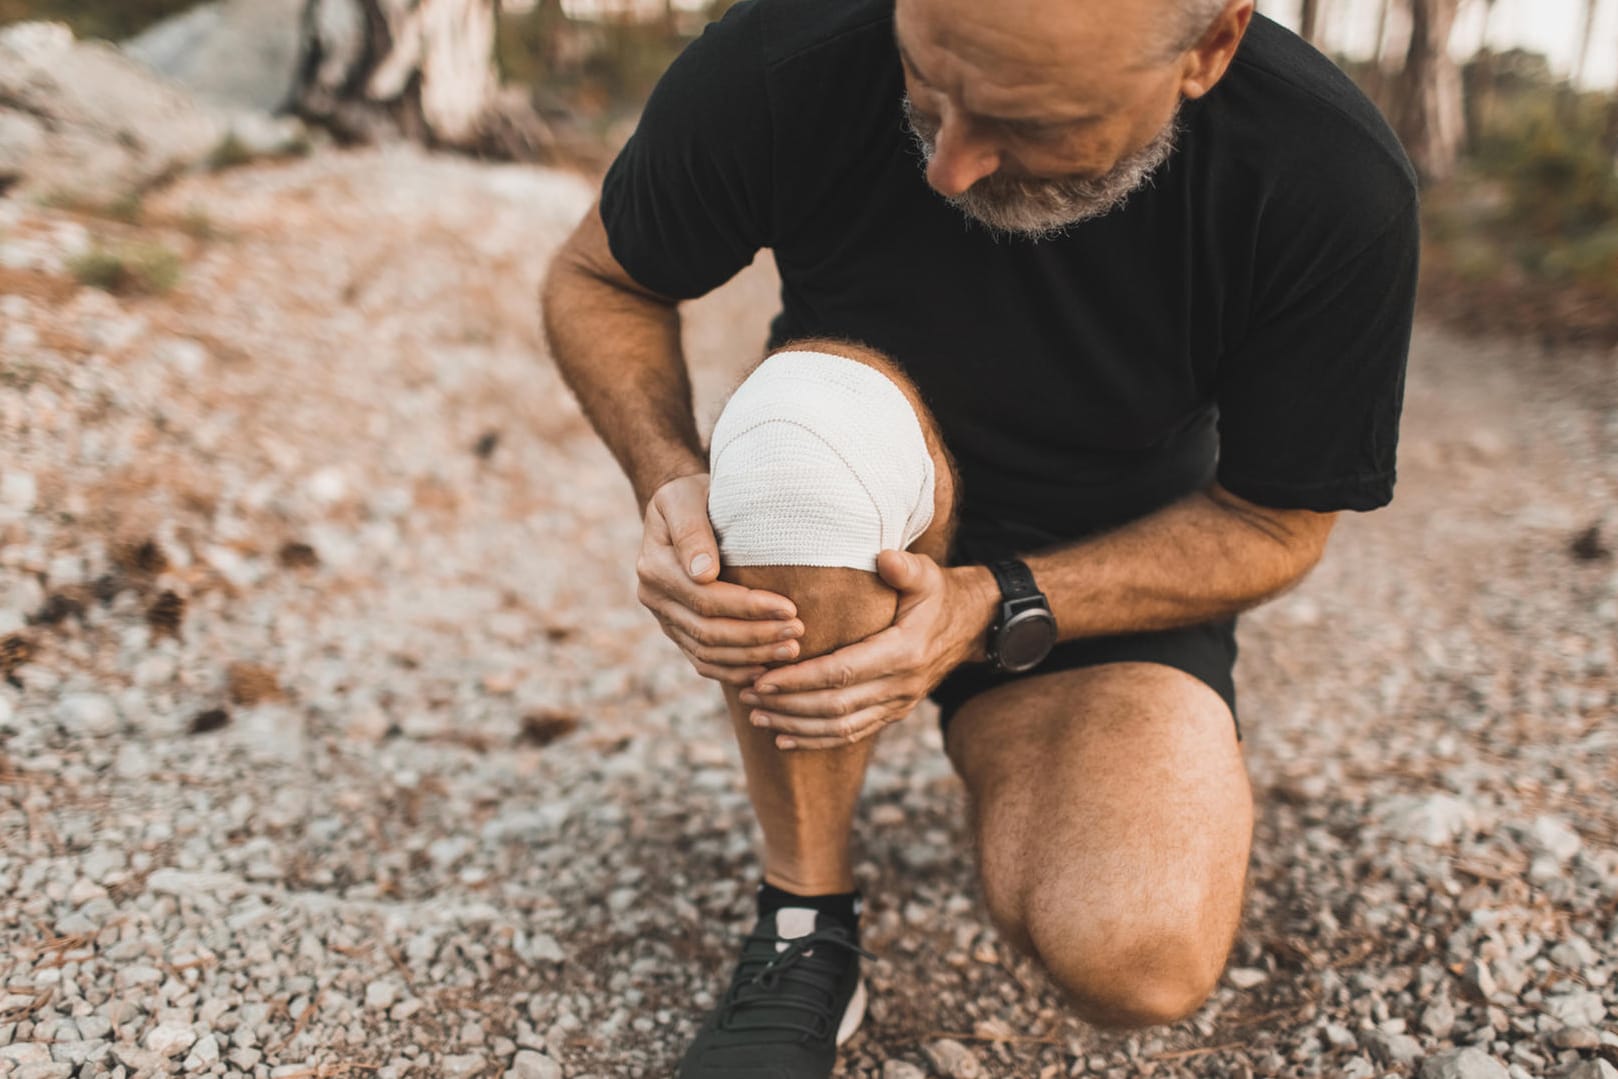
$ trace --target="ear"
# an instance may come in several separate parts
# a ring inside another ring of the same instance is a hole
[[[1200,98],[1211,90],[1225,74],[1250,24],[1255,4],[1254,0],[1229,0],[1224,9],[1197,44],[1184,55],[1180,94],[1187,99]]]

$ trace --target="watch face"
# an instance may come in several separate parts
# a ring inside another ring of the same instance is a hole
[[[1042,608],[1021,612],[1008,621],[998,634],[996,648],[999,666],[1005,670],[1014,672],[1032,669],[1048,655],[1056,640],[1056,628],[1052,615]]]

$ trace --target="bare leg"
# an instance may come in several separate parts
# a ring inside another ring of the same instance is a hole
[[[1156,663],[1118,663],[1033,677],[984,693],[961,708],[949,730],[948,749],[971,794],[985,897],[991,917],[1010,941],[1039,960],[1085,1019],[1106,1025],[1139,1026],[1172,1022],[1199,1006],[1221,974],[1240,916],[1252,825],[1251,794],[1230,712],[1218,695],[1188,674]]]
[[[875,738],[832,750],[777,750],[772,732],[753,728],[748,718],[751,709],[739,702],[737,688],[726,686],[725,697],[742,752],[751,801],[764,834],[765,881],[799,895],[842,893],[854,889],[849,842],[853,815]],[[867,637],[892,623],[897,595],[873,573],[853,569],[793,567],[742,567],[725,571],[725,579],[791,597],[805,626],[800,657],[808,658]]]
[[[799,895],[842,893],[854,889],[849,842],[852,822],[866,768],[877,739],[871,737],[851,746],[828,749],[783,751],[775,747],[773,733],[753,727],[734,687],[725,687],[725,697],[744,761],[750,798],[764,835],[765,881]],[[805,627],[798,659],[806,659],[863,639],[892,624],[898,596],[876,573],[853,569],[792,566],[727,567],[722,579],[783,594],[792,600]],[[882,371],[905,393],[919,419],[935,471],[933,524],[909,548],[944,563],[953,531],[957,485],[951,461],[918,394],[899,369],[880,354],[846,342],[809,342],[791,345],[846,356]]]

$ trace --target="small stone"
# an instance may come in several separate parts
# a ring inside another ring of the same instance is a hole
[[[1618,1071],[1603,1058],[1582,1060],[1566,1070],[1558,1072],[1559,1079],[1618,1079]]]
[[[0,479],[0,505],[8,509],[24,513],[33,509],[37,501],[38,493],[37,481],[32,474],[8,470]]]
[[[1424,1061],[1420,1070],[1420,1079],[1509,1079],[1507,1068],[1482,1050],[1469,1047],[1438,1053]]]
[[[188,1025],[177,1023],[160,1023],[147,1034],[145,1041],[146,1048],[167,1057],[175,1056],[188,1049],[197,1041],[196,1032]]]
[[[119,717],[113,701],[104,695],[89,693],[77,693],[64,696],[57,705],[56,718],[63,728],[71,735],[98,737],[115,734],[119,727]]]
[[[1553,1017],[1567,1026],[1599,1026],[1606,1015],[1606,1009],[1600,994],[1586,990],[1575,990],[1569,993],[1549,998],[1544,1009]]]
[[[1551,1044],[1560,1049],[1584,1050],[1597,1048],[1601,1045],[1600,1031],[1586,1027],[1564,1027],[1553,1032],[1550,1037]]]
[[[889,1059],[884,1064],[881,1075],[883,1079],[926,1079],[926,1074],[922,1069],[911,1063],[896,1059]]]
[[[949,1079],[977,1079],[982,1073],[981,1066],[975,1055],[959,1042],[952,1039],[941,1039],[927,1045],[926,1052],[936,1071]]]
[[[1534,849],[1565,863],[1577,855],[1583,844],[1582,837],[1560,818],[1542,814],[1534,819],[1528,833],[1529,843]]]
[[[0,1047],[0,1061],[20,1065],[50,1062],[50,1053],[44,1045],[25,1042]]]
[[[1239,989],[1246,990],[1254,988],[1268,981],[1269,975],[1264,971],[1256,968],[1236,967],[1229,969],[1226,973],[1226,979],[1230,984]]]
[[[1379,1031],[1371,1031],[1362,1035],[1361,1041],[1374,1060],[1386,1067],[1407,1067],[1422,1057],[1421,1044],[1407,1034],[1392,1034]]]
[[[365,1008],[376,1010],[384,1010],[389,1008],[397,1001],[398,990],[396,985],[387,981],[379,980],[368,983],[365,993]]]
[[[512,1062],[512,1066],[505,1074],[505,1079],[562,1079],[563,1071],[558,1063],[542,1053],[530,1050],[518,1051]]]
[[[1391,800],[1385,810],[1386,826],[1393,834],[1435,846],[1445,845],[1472,832],[1477,826],[1477,813],[1470,804],[1449,794],[1437,793],[1424,798],[1402,797]]]
[[[1435,1000],[1423,1011],[1420,1022],[1422,1028],[1435,1038],[1441,1040],[1448,1038],[1454,1028],[1456,1017],[1453,1005],[1447,997],[1440,997]]]
[[[443,1058],[440,1073],[450,1079],[463,1079],[480,1074],[488,1066],[484,1055],[475,1054],[466,1054],[448,1055]]]

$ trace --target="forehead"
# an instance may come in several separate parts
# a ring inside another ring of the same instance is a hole
[[[1152,68],[1151,59],[1164,6],[1154,0],[898,0],[894,26],[901,52],[917,74],[938,89],[960,99],[969,109],[991,115],[1031,111],[1039,108],[1094,107],[1121,97],[1127,85]]]

